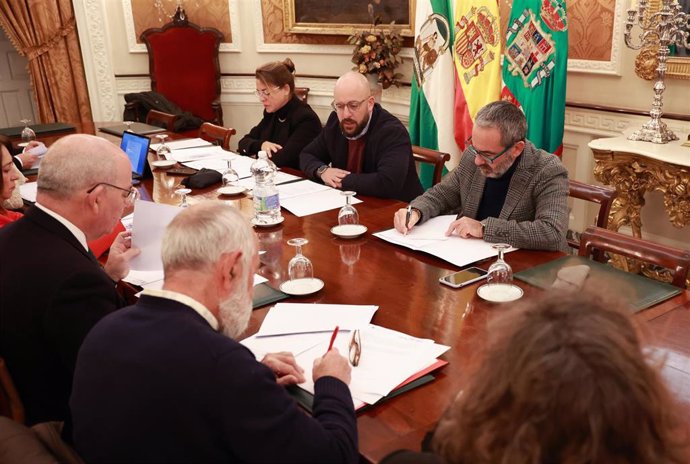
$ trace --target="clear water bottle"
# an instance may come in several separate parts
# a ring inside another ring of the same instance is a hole
[[[257,160],[253,162],[250,168],[255,181],[255,185],[253,191],[253,202],[255,210],[255,217],[257,222],[270,224],[278,221],[280,217],[280,209],[279,194],[274,182],[274,176],[277,169],[275,165],[268,157],[265,151],[259,151]]]

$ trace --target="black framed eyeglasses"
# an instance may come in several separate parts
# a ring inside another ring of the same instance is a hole
[[[127,189],[108,183],[104,182],[100,182],[95,185],[86,192],[88,194],[92,193],[98,186],[103,185],[120,190],[127,193],[127,195],[122,197],[129,203],[133,203],[138,197],[139,193],[137,189],[131,186]]]
[[[356,367],[360,361],[362,348],[360,330],[355,330],[350,341],[349,346],[349,359],[352,365]]]
[[[343,112],[346,107],[351,111],[349,112],[354,112],[358,110],[363,103],[369,99],[368,97],[360,101],[352,101],[345,103],[337,103],[334,101],[331,102],[331,107],[337,112]]]
[[[472,138],[471,136],[465,141],[466,149],[472,156],[479,156],[486,162],[490,165],[496,160],[507,152],[511,148],[515,145],[516,141],[506,147],[500,152],[496,154],[492,152],[482,151],[477,150],[472,144]]]

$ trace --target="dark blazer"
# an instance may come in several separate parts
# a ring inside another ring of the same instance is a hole
[[[363,158],[362,173],[346,175],[342,183],[342,190],[351,190],[363,195],[395,199],[407,202],[422,194],[423,190],[416,171],[408,132],[400,121],[379,105],[375,104],[368,130]],[[318,182],[323,182],[316,174],[316,170],[323,165],[330,163],[332,167],[346,169],[348,157],[348,142],[341,131],[337,114],[333,111],[326,125],[317,138],[304,148],[300,156],[300,166],[306,176]]]
[[[321,122],[318,116],[307,103],[294,96],[287,104],[274,113],[268,113],[264,110],[262,121],[238,142],[239,154],[255,156],[260,150],[263,142],[268,141],[279,144],[283,147],[274,154],[271,159],[279,167],[288,167],[299,169],[299,155],[303,148],[315,138],[321,132]]]
[[[331,376],[316,381],[313,418],[303,412],[282,386],[278,385],[271,370],[257,361],[249,350],[234,340],[216,331],[193,309],[179,302],[144,294],[136,305],[118,311],[99,322],[87,337],[79,353],[70,403],[74,427],[74,443],[79,454],[88,462],[358,462],[356,422],[348,386]]]
[[[93,325],[105,315],[123,305],[113,282],[97,262],[62,224],[36,207],[32,207],[22,218],[0,229],[0,356],[4,357],[25,408],[28,424],[52,420],[66,420],[68,409],[67,405],[72,383],[72,376],[78,350],[84,338]]]

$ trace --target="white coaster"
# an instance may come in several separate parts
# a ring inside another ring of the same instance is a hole
[[[498,303],[514,301],[522,297],[524,292],[520,287],[512,284],[484,284],[477,289],[477,294],[485,300]]]
[[[246,188],[241,186],[225,186],[227,187],[222,187],[218,189],[218,193],[221,195],[231,196],[238,195],[246,191]]]
[[[316,293],[324,287],[324,282],[317,278],[303,278],[301,279],[290,280],[282,283],[279,288],[281,291],[289,295],[300,296]]]
[[[346,239],[359,237],[364,234],[368,230],[366,226],[359,224],[346,224],[342,225],[335,226],[331,228],[331,233],[341,238],[346,238]]]
[[[274,221],[267,221],[259,220],[255,217],[251,219],[250,223],[254,226],[261,227],[272,227],[282,223],[284,221],[284,217],[280,216],[279,218]]]

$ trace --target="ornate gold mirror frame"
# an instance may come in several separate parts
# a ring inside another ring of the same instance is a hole
[[[635,71],[638,76],[647,80],[653,80],[656,76],[655,72],[657,64],[657,47],[646,47],[641,49],[636,59],[635,66]],[[690,57],[668,56],[667,63],[666,77],[690,80]],[[659,11],[661,7],[661,0],[649,0],[649,15]]]

